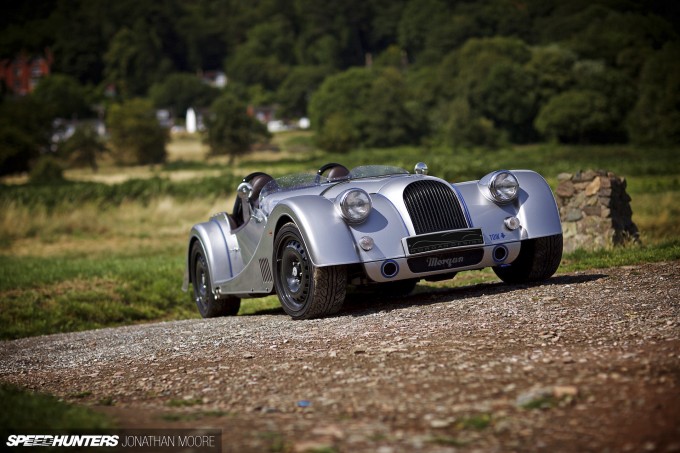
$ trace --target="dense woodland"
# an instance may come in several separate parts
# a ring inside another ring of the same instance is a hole
[[[42,81],[31,95],[18,98],[3,87],[0,108],[0,173],[26,170],[31,162],[48,149],[55,118],[105,118],[110,129],[113,150],[126,148],[120,163],[162,161],[164,153],[146,151],[168,139],[162,132],[145,134],[147,142],[134,151],[125,124],[132,128],[155,108],[169,108],[179,117],[190,107],[211,108],[207,140],[215,153],[238,153],[267,133],[246,118],[225,121],[221,116],[245,114],[245,106],[275,106],[279,118],[310,117],[319,146],[336,152],[358,147],[388,147],[405,144],[497,147],[506,144],[551,140],[569,143],[630,143],[665,146],[680,143],[680,16],[674,2],[607,0],[491,0],[479,1],[411,0],[253,0],[136,1],[47,0],[15,3],[0,15],[0,60],[52,52],[52,75]],[[81,131],[78,144],[63,147],[71,164],[93,163],[93,154],[106,148],[93,134]],[[215,70],[225,72],[230,83],[222,90],[205,85],[197,75]],[[116,124],[123,128],[121,141],[116,142]]]

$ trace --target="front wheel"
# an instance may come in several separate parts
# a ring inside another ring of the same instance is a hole
[[[308,319],[336,313],[342,306],[345,298],[347,281],[346,270],[345,266],[336,266],[317,268],[312,264],[298,228],[292,223],[288,223],[281,228],[276,237],[274,245],[275,277],[276,291],[284,311],[294,319]]]
[[[193,288],[193,296],[199,312],[203,318],[208,318],[226,316],[233,316],[237,314],[240,308],[240,299],[233,296],[229,296],[217,299],[214,296],[211,283],[210,270],[206,258],[205,252],[200,242],[196,241],[193,245],[191,251],[191,272]]]
[[[561,260],[563,248],[563,237],[561,233],[557,235],[522,241],[521,248],[518,258],[509,265],[493,267],[495,274],[503,281],[512,284],[517,284],[540,281],[550,278],[556,271],[559,266]]]

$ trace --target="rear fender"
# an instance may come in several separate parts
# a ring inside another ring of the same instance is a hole
[[[196,241],[200,242],[205,253],[207,263],[209,267],[212,287],[214,288],[216,282],[227,280],[232,278],[232,265],[229,257],[227,240],[227,236],[231,234],[229,223],[225,215],[216,215],[207,222],[194,225],[190,233],[186,261],[183,290],[187,292],[191,279],[190,271],[191,267],[191,249]]]

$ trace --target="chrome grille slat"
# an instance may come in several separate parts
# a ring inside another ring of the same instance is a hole
[[[404,190],[403,196],[405,204],[414,226],[416,234],[423,234],[441,231],[460,229],[469,227],[459,201],[453,190],[445,184],[431,180],[421,180],[409,184]]]

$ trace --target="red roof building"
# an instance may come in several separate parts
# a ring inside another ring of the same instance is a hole
[[[37,85],[39,80],[49,75],[53,60],[52,53],[47,49],[45,56],[29,57],[25,55],[18,56],[12,60],[6,59],[0,61],[0,82],[4,83],[10,93],[21,95],[25,95],[31,93]]]

